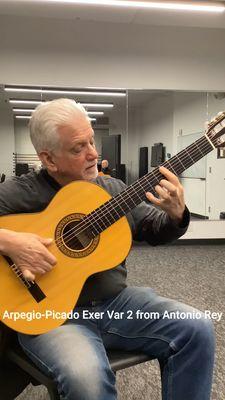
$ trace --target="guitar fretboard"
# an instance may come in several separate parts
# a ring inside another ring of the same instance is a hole
[[[133,183],[120,193],[86,216],[82,221],[86,226],[88,225],[94,237],[106,229],[123,216],[129,212],[144,200],[146,199],[146,191],[155,192],[154,188],[159,183],[161,179],[165,178],[159,171],[158,167]],[[174,156],[170,160],[163,163],[162,165],[168,169],[176,175],[180,175],[185,170],[191,166],[212,150],[214,147],[206,137],[207,136],[202,136],[202,137]]]

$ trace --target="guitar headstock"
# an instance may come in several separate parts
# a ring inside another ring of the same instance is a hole
[[[208,125],[207,130],[206,128],[205,134],[209,139],[215,147],[224,147],[225,145],[225,112],[221,112],[217,114],[217,115]]]

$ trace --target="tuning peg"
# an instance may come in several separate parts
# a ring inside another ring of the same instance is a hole
[[[208,129],[209,128],[214,125],[216,118],[215,118],[212,120],[207,122],[208,127],[207,125]]]
[[[223,116],[225,116],[225,113],[221,111],[218,113],[217,114],[211,121],[210,120],[209,127],[210,127],[218,121],[221,120],[222,115]]]
[[[220,111],[217,115],[215,119],[216,121],[220,120],[223,115],[225,115],[224,112]]]
[[[204,126],[206,131],[208,129],[210,125],[210,121],[205,121]]]

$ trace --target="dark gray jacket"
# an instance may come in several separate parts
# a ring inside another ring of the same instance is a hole
[[[11,178],[0,185],[0,215],[23,213],[38,212],[44,210],[61,186],[43,169],[38,173],[32,172],[26,175]],[[182,222],[179,227],[171,220],[169,216],[146,201],[142,203],[131,211],[127,216],[132,231],[133,239],[139,241],[146,241],[152,245],[163,244],[174,240],[180,237],[186,232],[189,221],[189,213],[186,208]],[[78,305],[88,305],[90,301],[99,301],[108,299],[118,294],[122,289],[126,287],[126,268],[124,263],[112,269],[92,275],[86,282],[79,298]],[[106,189],[113,197],[126,188],[126,186],[122,181],[109,177],[99,176],[93,181]]]

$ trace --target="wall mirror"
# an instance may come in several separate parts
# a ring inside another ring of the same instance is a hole
[[[108,148],[115,146],[116,157],[111,160],[111,168],[117,169],[116,173],[129,184],[135,181],[144,172],[153,170],[154,147],[158,144],[162,146],[164,160],[168,160],[184,148],[195,141],[204,134],[205,122],[210,119],[221,110],[225,110],[225,93],[192,92],[188,91],[103,89],[99,88],[78,88],[34,87],[28,86],[24,87],[2,84],[0,88],[0,136],[1,144],[0,175],[6,175],[6,179],[13,174],[23,172],[22,164],[27,164],[29,169],[39,168],[40,164],[30,141],[28,128],[29,116],[38,103],[60,97],[69,97],[84,104],[92,121],[96,139],[96,144],[99,155],[99,164],[102,158],[111,158],[110,154],[106,153],[104,141],[107,145],[107,138],[117,138]],[[220,219],[225,209],[224,203],[225,179],[224,172],[225,168],[225,150],[214,150],[181,174],[180,178],[185,190],[186,202],[192,214],[192,219]]]

